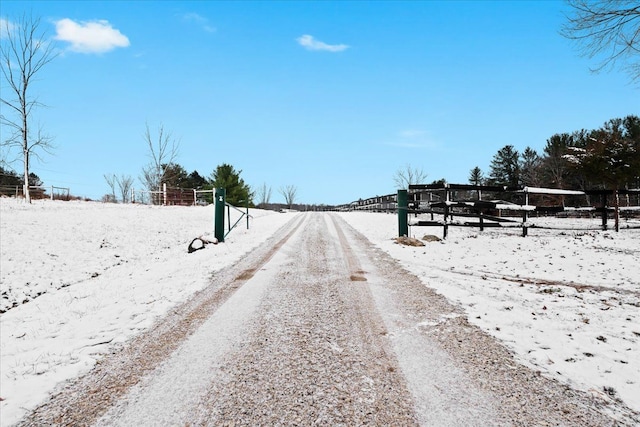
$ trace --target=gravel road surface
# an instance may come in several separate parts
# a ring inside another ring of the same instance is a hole
[[[596,426],[635,425],[634,414],[615,413],[594,398],[554,382],[519,365],[504,347],[467,321],[462,312],[425,286],[338,217],[329,213],[298,214],[268,242],[234,266],[213,276],[209,287],[178,308],[149,331],[102,360],[92,372],[70,384],[23,421],[22,425],[176,426],[195,425],[313,425],[350,426],[356,425],[435,426]]]

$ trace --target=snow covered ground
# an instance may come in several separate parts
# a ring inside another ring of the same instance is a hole
[[[414,247],[396,244],[392,238],[397,230],[397,217],[393,215],[361,213],[341,214],[348,222],[425,283],[465,310],[470,321],[497,338],[516,354],[521,363],[576,388],[588,391],[604,399],[620,399],[635,411],[640,411],[640,228],[623,229],[619,232],[594,230],[601,222],[597,219],[530,219],[529,223],[541,226],[575,228],[579,231],[538,229],[530,229],[528,238],[521,237],[521,229],[475,229],[460,227],[451,227],[446,241],[426,242],[426,246]],[[410,236],[420,239],[427,235],[442,236],[442,227],[410,227]],[[629,220],[621,225],[639,227],[640,221]]]
[[[207,285],[208,277],[236,261],[278,231],[295,214],[254,210],[249,231],[243,220],[223,243],[188,254],[187,245],[197,236],[213,237],[213,207],[163,207],[40,200],[29,206],[18,200],[2,198],[0,204],[0,318],[0,425],[11,425],[46,398],[62,382],[89,370],[104,353],[152,325],[154,320]],[[526,239],[515,230],[451,228],[446,242],[428,242],[423,248],[396,245],[397,220],[394,215],[366,213],[341,213],[343,218],[425,283],[465,309],[469,320],[497,337],[527,366],[605,399],[618,399],[640,412],[640,229],[624,229],[619,233],[588,230],[570,231],[532,229]],[[441,233],[441,228],[410,228],[415,237]],[[585,227],[585,220],[574,220],[574,226]]]
[[[168,207],[106,204],[90,202],[35,201],[30,207],[15,199],[0,198],[0,306],[5,313],[0,314],[0,395],[0,426],[11,425],[45,399],[57,384],[91,369],[100,355],[110,350],[110,346],[123,342],[152,325],[154,320],[207,285],[210,275],[235,262],[276,232],[292,215],[253,209],[249,231],[244,220],[228,236],[225,242],[188,254],[187,249],[193,239],[200,236],[213,238],[213,207]],[[240,215],[232,210],[232,222]]]

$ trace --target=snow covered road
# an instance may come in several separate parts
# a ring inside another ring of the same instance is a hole
[[[468,323],[463,313],[417,279],[335,214],[309,213],[293,217],[276,235],[230,268],[216,274],[207,288],[174,310],[157,325],[102,361],[88,374],[72,384],[22,421],[22,425],[312,425],[516,425],[611,425],[613,420],[604,415],[592,397],[543,377],[521,365],[497,341]]]

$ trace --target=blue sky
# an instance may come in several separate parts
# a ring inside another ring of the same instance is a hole
[[[232,164],[253,188],[265,183],[273,189],[272,202],[284,202],[277,189],[292,184],[298,188],[298,202],[336,204],[396,191],[392,176],[407,165],[425,170],[428,182],[442,178],[454,183],[466,183],[470,169],[478,165],[487,174],[492,156],[507,143],[522,151],[528,145],[541,153],[547,139],[555,133],[598,128],[608,119],[640,113],[640,91],[621,70],[591,74],[595,61],[580,57],[574,45],[557,34],[565,20],[566,3],[552,1],[394,2],[218,2],[22,1],[2,0],[0,15],[11,22],[26,12],[42,18],[42,26],[55,42],[60,55],[40,73],[32,91],[48,108],[39,110],[36,119],[55,140],[56,150],[31,168],[48,185],[70,187],[73,194],[98,199],[110,191],[102,175],[113,173],[134,176],[136,189],[143,187],[138,178],[149,159],[144,137],[147,122],[153,135],[161,125],[174,136],[180,147],[177,163],[208,177],[220,163]]]

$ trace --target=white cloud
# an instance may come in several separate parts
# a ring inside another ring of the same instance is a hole
[[[3,18],[0,18],[0,38],[4,38],[8,36],[8,33],[10,33],[15,30],[15,25],[11,22]]]
[[[56,39],[71,43],[70,50],[81,53],[102,53],[107,52],[119,47],[128,47],[130,44],[129,39],[118,30],[113,28],[109,22],[105,20],[100,20],[84,22],[76,22],[70,19],[66,18],[56,22]]]
[[[216,28],[210,25],[208,19],[196,13],[187,13],[182,15],[182,19],[187,22],[196,24],[200,26],[204,31],[212,33],[216,32]]]
[[[349,46],[344,44],[332,45],[327,44],[323,42],[316,40],[313,36],[309,35],[304,35],[296,39],[299,44],[309,50],[317,51],[321,51],[338,52],[343,51],[349,48]]]

